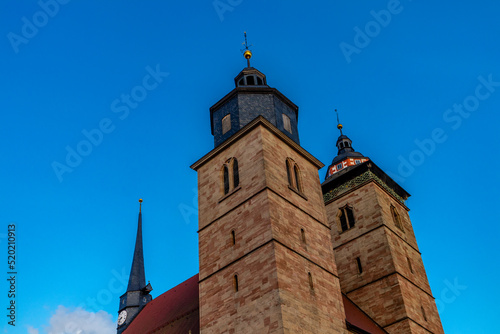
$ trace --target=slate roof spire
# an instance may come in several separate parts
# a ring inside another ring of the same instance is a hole
[[[139,199],[140,206],[138,220],[138,227],[137,232],[136,241],[132,264],[127,291],[138,291],[142,289],[146,286],[145,279],[144,259],[143,254],[142,231],[142,211],[141,213],[142,205],[142,199]]]

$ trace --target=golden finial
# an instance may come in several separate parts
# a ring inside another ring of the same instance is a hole
[[[247,58],[247,67],[250,67],[250,60],[252,56],[252,52],[248,49],[253,45],[248,45],[247,38],[247,34],[248,33],[244,32],[245,42],[241,44],[243,44],[245,48],[244,50],[240,50],[242,51],[245,58],[246,60]]]
[[[138,212],[141,212],[142,206],[142,204],[143,200],[141,199],[139,199],[140,207],[140,211]]]
[[[341,135],[343,135],[342,132],[343,125],[340,123],[339,118],[338,112],[336,108],[335,111],[337,116],[337,120],[338,124],[337,127],[340,131]]]

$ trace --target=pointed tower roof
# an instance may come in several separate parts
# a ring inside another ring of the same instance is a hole
[[[138,219],[138,226],[135,246],[132,265],[129,280],[127,291],[138,291],[142,289],[146,286],[143,251],[142,234],[142,214],[141,210],[142,204],[142,199],[139,199],[140,207]]]
[[[338,113],[337,116],[337,120],[338,124],[337,127],[340,131],[340,135],[337,140],[336,145],[338,151],[331,164],[328,168],[325,180],[327,180],[334,177],[336,173],[346,170],[350,167],[354,166],[369,160],[369,158],[364,156],[360,152],[356,152],[352,146],[352,142],[349,137],[343,134],[342,130],[344,126],[339,122]]]

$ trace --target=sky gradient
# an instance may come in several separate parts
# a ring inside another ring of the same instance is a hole
[[[498,275],[499,233],[498,188],[500,177],[494,166],[499,165],[500,58],[499,27],[500,5],[495,0],[426,2],[421,0],[381,1],[262,1],[258,0],[182,1],[107,1],[5,0],[0,11],[1,40],[0,45],[0,122],[2,167],[0,201],[0,241],[6,258],[7,225],[17,224],[17,327],[8,326],[4,314],[0,326],[5,333],[87,333],[98,327],[98,334],[114,333],[119,297],[126,289],[137,227],[138,199],[143,198],[143,238],[147,281],[151,280],[153,298],[198,273],[197,206],[197,174],[188,167],[213,148],[208,109],[234,87],[234,78],[247,64],[241,53],[244,30],[254,53],[251,64],[265,74],[269,85],[278,89],[299,107],[300,145],[328,166],[337,152],[335,145],[338,134],[334,109],[338,109],[344,133],[352,139],[354,149],[369,157],[412,195],[407,203],[419,246],[446,333],[494,333],[497,325],[481,319],[496,319],[500,294],[492,283]],[[5,309],[8,305],[6,280],[2,278],[0,306]],[[318,172],[323,182],[326,167]],[[1,272],[7,277],[6,263]]]

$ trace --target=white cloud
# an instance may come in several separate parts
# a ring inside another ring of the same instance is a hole
[[[31,326],[28,326],[28,330],[27,328],[28,334],[39,334],[39,330]]]
[[[46,333],[51,334],[116,334],[116,324],[114,323],[110,314],[104,311],[99,311],[95,313],[87,311],[81,308],[70,309],[60,305],[50,320],[50,324],[46,329]],[[38,334],[38,331],[36,330],[28,334]]]

